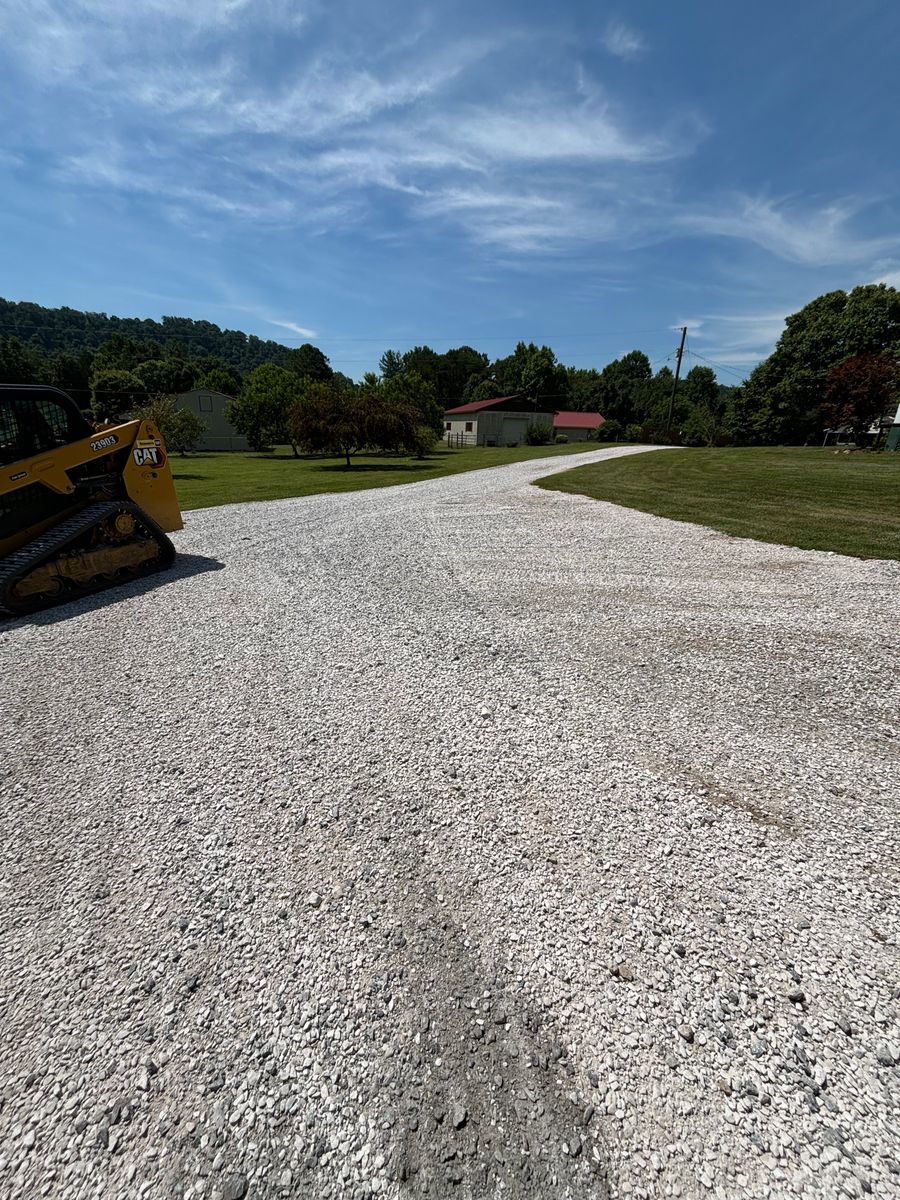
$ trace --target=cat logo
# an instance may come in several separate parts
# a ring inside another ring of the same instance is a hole
[[[165,463],[166,459],[165,453],[159,447],[153,446],[136,447],[133,452],[133,457],[135,464],[139,467],[150,467],[158,469],[162,467]]]

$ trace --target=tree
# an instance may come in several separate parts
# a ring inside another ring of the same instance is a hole
[[[381,400],[394,409],[407,409],[412,411],[416,418],[416,423],[430,430],[436,440],[442,436],[444,428],[444,410],[437,400],[434,387],[415,372],[410,371],[386,379],[379,388]]]
[[[299,377],[313,380],[326,381],[332,379],[333,373],[329,360],[320,349],[309,343],[305,343],[299,347],[288,352],[286,359],[285,366]]]
[[[569,391],[569,379],[567,369],[559,364],[552,349],[547,346],[538,347],[532,343],[524,348],[524,354],[520,353],[521,342],[517,348],[520,364],[517,382],[517,390],[525,394],[537,408],[552,409],[565,409]]]
[[[503,391],[496,380],[490,378],[482,380],[473,386],[467,386],[464,395],[464,402],[473,402],[493,399],[503,395]]]
[[[89,406],[90,383],[93,370],[93,353],[86,349],[77,353],[59,350],[52,353],[47,362],[50,383],[70,394],[83,409]]]
[[[466,345],[456,348],[450,349],[440,356],[438,378],[435,383],[435,391],[439,404],[445,409],[461,402],[466,386],[473,375],[480,379],[486,376],[489,366],[489,360],[486,354],[477,351],[471,347]]]
[[[40,352],[36,347],[27,345],[15,336],[0,337],[0,382],[7,383],[27,384],[47,382],[47,367]]]
[[[176,451],[184,455],[195,448],[206,429],[206,425],[199,416],[190,409],[178,407],[177,397],[173,395],[155,394],[148,397],[138,405],[134,412],[135,417],[142,420],[151,420],[157,425],[170,452]]]
[[[166,357],[145,360],[133,367],[133,372],[141,381],[145,390],[149,393],[160,395],[177,394],[191,390],[195,385],[197,374],[195,364],[187,360],[174,357]]]
[[[162,348],[158,345],[117,332],[101,344],[95,353],[93,365],[95,372],[114,370],[132,371],[140,364],[149,359],[162,357]]]
[[[636,422],[636,418],[646,419],[648,411],[657,398],[657,389],[651,386],[653,378],[649,359],[642,351],[634,350],[605,366],[600,374],[598,397],[600,403],[599,410],[606,418],[616,420],[624,426]]]
[[[414,371],[424,379],[435,387],[439,402],[443,399],[437,390],[440,372],[441,356],[429,346],[417,346],[408,351],[403,355],[404,369],[408,371]]]
[[[145,400],[147,392],[142,380],[133,372],[119,368],[108,368],[94,371],[91,383],[91,414],[96,424],[115,424],[127,420],[137,405]]]
[[[297,443],[310,452],[341,454],[350,469],[352,456],[364,449],[408,452],[423,455],[439,435],[434,429],[433,412],[437,408],[432,388],[416,375],[399,375],[384,381],[370,372],[357,390],[342,390],[329,383],[309,382],[292,407],[290,418],[292,436]]]
[[[682,420],[676,422],[676,427],[681,430],[683,442],[689,445],[715,446],[725,436],[728,390],[718,384],[714,371],[710,367],[695,366],[686,375],[677,397],[680,406],[688,410]]]
[[[879,421],[896,402],[896,397],[900,384],[900,365],[896,359],[886,354],[864,353],[850,358],[831,370],[828,377],[825,402],[822,407],[822,415],[831,427],[850,426],[857,441],[861,441],[872,424]]]
[[[295,457],[298,457],[298,441],[293,437],[290,415],[296,402],[303,394],[306,383],[294,372],[271,363],[256,367],[247,377],[240,395],[226,406],[226,417],[240,434],[245,435],[252,449],[259,451],[276,444],[290,443]]]
[[[371,420],[369,397],[362,391],[341,390],[326,382],[310,381],[294,401],[290,410],[289,421],[292,440],[306,450],[313,453],[334,453],[344,456],[347,468],[351,467],[351,456],[369,444]]]
[[[355,389],[356,385],[354,381],[348,376],[340,372],[335,372],[330,381],[334,387],[341,391],[351,391]]]
[[[218,392],[233,398],[240,393],[243,381],[236,369],[224,366],[217,366],[209,370],[195,380],[194,389]]]
[[[567,368],[569,397],[568,405],[573,411],[588,412],[600,412],[604,415],[601,407],[603,392],[600,372],[594,368],[589,369]]]
[[[382,379],[388,380],[405,372],[407,368],[404,360],[404,356],[397,351],[389,349],[384,352],[379,361],[379,365]]]
[[[785,327],[771,356],[755,368],[743,387],[740,402],[745,415],[748,436],[762,442],[802,442],[819,433],[822,407],[832,370],[850,358],[871,354],[891,353],[900,344],[900,292],[882,283],[855,288],[848,294],[839,290],[820,296],[786,319]]]

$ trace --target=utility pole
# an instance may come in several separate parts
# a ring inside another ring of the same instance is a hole
[[[672,422],[674,402],[677,390],[680,374],[682,359],[687,331],[687,327],[681,327],[681,340],[680,345],[677,351],[677,356],[675,376],[669,402],[666,430],[667,434],[670,432]]]

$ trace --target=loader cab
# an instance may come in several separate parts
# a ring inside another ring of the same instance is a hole
[[[54,387],[39,385],[0,385],[0,466],[32,458],[87,437],[94,431],[69,395]]]

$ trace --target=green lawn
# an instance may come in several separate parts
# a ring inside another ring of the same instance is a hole
[[[181,508],[186,510],[241,502],[278,499],[316,494],[357,490],[407,483],[526,460],[582,452],[600,448],[596,443],[574,443],[569,445],[507,448],[476,447],[464,449],[435,449],[423,460],[397,455],[375,454],[354,456],[349,471],[342,458],[307,456],[295,459],[287,448],[280,448],[273,454],[233,453],[201,453],[170,458]]]
[[[805,448],[725,448],[658,451],[585,466],[540,480],[541,487],[589,496],[669,518],[702,524],[732,535],[810,549],[829,550],[854,556],[900,559],[900,453],[836,455],[833,450]]]

